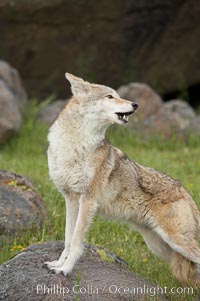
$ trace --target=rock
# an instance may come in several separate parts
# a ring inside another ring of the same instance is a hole
[[[162,104],[162,100],[158,94],[149,86],[143,83],[131,83],[127,85],[119,87],[117,91],[121,97],[135,102],[138,103],[139,107],[137,113],[137,117],[139,117],[140,122],[142,122],[148,117],[154,114],[161,108]],[[133,118],[133,122],[135,119],[137,118]]]
[[[60,0],[28,0],[2,0],[0,4],[0,11],[1,19],[0,34],[1,38],[0,57],[12,63],[20,72],[25,83],[29,95],[42,97],[57,93],[60,98],[68,96],[64,76],[65,71],[73,73],[87,80],[108,85],[116,88],[120,85],[133,81],[145,82],[150,85],[159,87],[163,93],[176,90],[183,81],[189,86],[199,83],[200,62],[199,58],[200,48],[200,28],[199,24],[200,2],[195,0],[185,1],[156,0],[152,1],[147,0],[135,1],[129,0],[125,1],[105,0],[95,2],[87,0],[70,1]],[[70,89],[68,84],[68,94]]]
[[[167,139],[169,138],[176,137],[182,137],[183,135],[183,131],[182,133],[183,126],[182,124],[183,120],[180,116],[180,115],[175,112],[169,112],[171,111],[165,109],[164,106],[156,113],[145,120],[144,121],[141,126],[141,130],[145,135],[147,137],[151,136],[155,134]]]
[[[183,129],[187,127],[187,126],[190,122],[196,115],[194,109],[186,102],[182,100],[176,99],[165,102],[162,107],[172,113],[176,113],[180,116],[181,124],[181,128]]]
[[[34,301],[75,300],[83,301],[98,300],[110,301],[117,300],[156,300],[166,300],[164,295],[157,295],[157,286],[125,269],[121,266],[119,258],[111,254],[106,252],[103,248],[86,245],[83,255],[70,276],[64,276],[62,273],[57,275],[51,272],[45,266],[43,262],[57,259],[64,247],[64,243],[60,241],[42,243],[30,246],[12,259],[4,264],[0,266],[0,299],[5,301],[22,300]],[[141,294],[142,289],[152,293],[148,295]],[[109,260],[102,259],[102,254],[106,256]],[[119,292],[115,291],[119,288]],[[137,288],[139,292],[137,295]]]
[[[3,143],[13,136],[19,133],[22,123],[22,119],[21,114],[19,110],[19,108],[16,102],[16,100],[14,96],[10,90],[2,80],[0,80],[0,144]]]
[[[190,121],[190,122],[186,128],[187,135],[188,134],[192,134],[196,135],[200,137],[200,115],[197,116]]]
[[[67,104],[67,100],[58,100],[45,107],[40,111],[38,113],[36,117],[37,120],[46,124],[49,126],[53,123],[58,116],[61,111],[65,106]]]
[[[6,171],[0,171],[0,236],[10,234],[17,234],[29,229],[41,227],[46,217],[46,212],[43,201],[37,192],[28,178]]]
[[[22,113],[26,108],[28,104],[28,101],[26,93],[22,85],[22,83],[19,75],[17,71],[7,63],[4,61],[0,61],[0,82],[1,80],[13,96],[16,102],[17,106]],[[1,96],[1,92],[0,90],[0,94]]]
[[[136,101],[139,105],[138,111],[129,122],[128,128],[144,138],[152,137],[152,135],[157,135],[167,139],[174,137],[181,138],[185,139],[185,130],[189,124],[191,120],[193,120],[196,115],[194,110],[189,104],[182,100],[176,99],[163,103],[159,95],[147,85],[139,83],[132,83],[128,85],[120,87],[118,91],[121,97]]]
[[[26,94],[22,85],[18,72],[7,63],[3,61],[0,61],[0,143],[4,143],[6,141],[11,137],[19,133],[22,123],[22,118],[21,114],[26,108],[28,103]]]

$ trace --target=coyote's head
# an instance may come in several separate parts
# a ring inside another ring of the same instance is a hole
[[[138,107],[138,105],[134,102],[120,98],[116,91],[109,87],[103,85],[93,84],[90,83],[69,73],[66,73],[65,76],[69,81],[71,85],[71,89],[74,96],[79,102],[79,113],[89,120],[93,120],[97,121],[102,124],[111,124],[113,123],[124,124],[128,122],[128,116],[135,112]]]

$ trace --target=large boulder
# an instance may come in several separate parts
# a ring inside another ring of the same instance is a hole
[[[141,125],[141,131],[147,139],[148,138],[154,136],[152,135],[157,135],[163,138],[168,139],[174,137],[184,138],[183,137],[183,131],[182,133],[183,127],[183,120],[180,116],[180,115],[175,112],[171,112],[162,107],[157,113],[151,116],[145,120],[144,121]]]
[[[199,24],[200,2],[195,0],[186,1],[174,0],[143,0],[139,1],[125,0],[104,0],[100,1],[80,0],[75,1],[57,0],[2,0],[0,4],[0,34],[1,40],[0,57],[8,61],[18,69],[26,85],[28,93],[37,96],[48,96],[55,93],[62,98],[67,96],[64,74],[67,71],[94,82],[108,84],[115,88],[123,84],[134,81],[145,82],[156,87],[164,92],[177,90],[182,82],[189,86],[200,83],[199,75],[200,65],[200,28]]]
[[[47,215],[45,207],[43,201],[39,195],[36,191],[33,185],[30,180],[26,177],[22,176],[6,171],[0,171],[0,237],[4,235],[8,235],[18,234],[25,230],[29,230],[35,228],[39,228],[42,226]]]
[[[23,86],[22,83],[21,79],[17,70],[10,66],[7,62],[4,61],[0,61],[0,79],[6,86],[13,95],[17,104],[18,109],[19,107],[20,112],[22,112],[26,109],[28,102],[27,96]]]
[[[191,120],[187,127],[186,128],[186,133],[189,134],[195,135],[200,137],[200,115],[197,116]]]
[[[190,124],[190,130],[192,131],[193,126],[195,118],[196,114],[192,107],[186,102],[182,100],[178,99],[174,99],[167,102],[163,103],[162,107],[154,114],[145,119],[141,125],[142,132],[147,136],[150,136],[156,134],[165,138],[170,138],[174,137],[178,138],[185,139],[187,135],[186,129],[188,129]]]
[[[165,297],[159,291],[157,286],[125,269],[122,266],[123,261],[115,255],[107,251],[103,248],[86,245],[83,255],[70,276],[64,276],[62,273],[57,275],[49,271],[44,264],[45,261],[54,260],[58,258],[64,246],[64,242],[59,241],[55,242],[49,242],[33,245],[29,247],[9,261],[0,266],[0,299],[6,301],[24,300],[33,301],[54,301],[69,300],[90,301],[101,300],[106,301],[121,300],[138,300],[143,301],[152,300],[165,301]]]
[[[193,108],[186,102],[180,99],[176,99],[168,101],[164,103],[159,95],[149,86],[145,84],[141,83],[131,83],[125,86],[122,86],[117,90],[120,96],[136,102],[140,105],[135,115],[129,120],[128,128],[138,134],[143,136],[143,138],[150,138],[155,135],[157,135],[167,139],[174,137],[185,139],[188,132],[192,132],[192,128],[194,133],[198,133],[198,126],[196,120],[196,114]]]
[[[176,113],[179,115],[181,122],[181,128],[183,129],[187,127],[191,121],[195,118],[196,114],[194,110],[186,101],[179,99],[175,99],[165,102],[163,105],[163,109],[168,111],[170,113]]]
[[[135,101],[139,106],[137,114],[139,117],[140,122],[142,122],[148,117],[154,114],[161,108],[162,104],[162,100],[160,96],[149,86],[147,84],[141,83],[130,83],[130,84],[119,87],[117,91],[121,97],[132,101]]]
[[[8,64],[6,62],[0,61],[0,144],[5,142],[11,137],[19,133],[22,123],[22,113],[25,109],[27,105],[27,99],[26,94],[23,88],[18,72]]]
[[[19,133],[22,123],[22,118],[18,106],[12,93],[7,87],[5,83],[1,80],[0,81],[0,144],[5,142],[13,136]]]

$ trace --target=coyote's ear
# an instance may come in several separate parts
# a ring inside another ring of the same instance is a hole
[[[83,97],[87,96],[90,91],[90,84],[82,79],[73,75],[69,73],[65,73],[65,75],[66,79],[70,82],[71,86],[71,89],[74,96],[80,99],[81,98],[85,98]]]

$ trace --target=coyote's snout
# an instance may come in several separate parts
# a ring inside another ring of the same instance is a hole
[[[199,286],[200,249],[198,245],[198,240],[200,225],[200,217],[199,212],[192,198],[180,184],[179,182],[166,175],[131,160],[118,149],[110,145],[105,139],[105,132],[109,125],[113,123],[123,124],[128,122],[128,117],[135,112],[138,106],[135,102],[123,99],[112,89],[108,87],[89,83],[66,72],[66,77],[71,84],[73,96],[52,126],[49,131],[48,139],[49,143],[48,156],[49,173],[55,184],[66,200],[66,210],[65,247],[58,261],[47,262],[48,267],[58,273],[62,272],[66,275],[70,273],[81,254],[84,235],[93,217],[97,212],[105,216],[129,223],[131,227],[139,231],[150,249],[158,256],[169,261],[174,276],[183,284],[192,283]]]

